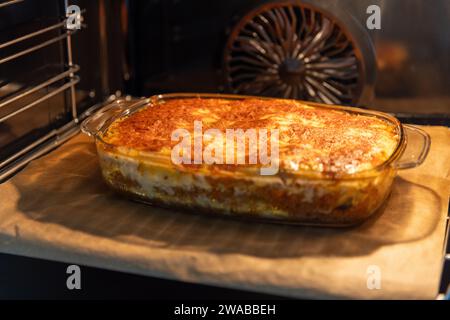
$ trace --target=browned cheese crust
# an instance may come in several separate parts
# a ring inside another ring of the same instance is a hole
[[[239,100],[195,98],[169,100],[163,103],[146,107],[130,116],[119,119],[112,124],[101,138],[109,144],[131,148],[140,151],[147,151],[170,155],[171,148],[178,142],[171,141],[171,133],[180,127],[193,133],[194,121],[202,121],[204,130],[211,128],[220,129],[223,133],[227,129],[279,129],[279,149],[280,171],[312,170],[317,172],[352,173],[370,169],[383,163],[391,156],[398,144],[399,134],[395,125],[377,117],[326,108],[313,107],[297,101],[273,99],[269,100],[253,98]],[[236,166],[221,165],[222,170],[236,170]]]

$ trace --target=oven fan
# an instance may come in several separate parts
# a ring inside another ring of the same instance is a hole
[[[288,2],[290,3],[272,3],[261,6],[244,17],[231,32],[225,52],[225,73],[228,86],[233,93],[289,98],[334,104],[354,105],[367,103],[371,99],[374,79],[374,70],[369,70],[374,61],[373,47],[366,34],[358,34],[359,30],[352,19],[346,19],[347,24],[352,26],[353,35],[360,35],[359,44],[336,18],[323,10],[308,4]]]

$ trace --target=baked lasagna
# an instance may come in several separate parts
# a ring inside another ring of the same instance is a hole
[[[152,102],[136,111],[119,117],[110,123],[96,141],[104,177],[107,183],[117,190],[141,200],[159,205],[187,208],[196,211],[216,212],[233,216],[247,216],[310,224],[347,225],[362,221],[377,209],[389,191],[395,171],[384,166],[399,147],[400,135],[398,123],[366,113],[290,100],[250,98],[235,99],[223,98],[192,98],[162,99]],[[261,169],[271,164],[253,160],[263,153],[276,161],[276,171],[270,175],[261,175]],[[230,129],[244,133],[243,143],[240,147],[235,139],[224,139]],[[177,149],[177,153],[184,161],[174,161],[174,148],[180,145],[181,138],[186,139],[184,148]],[[250,142],[260,142],[264,132],[267,150],[262,150],[262,143],[254,145]],[[201,145],[195,133],[201,123]],[[173,135],[178,130],[189,133],[182,137]],[[213,157],[213,161],[207,161],[205,153]],[[249,132],[256,132],[256,136],[244,134]],[[277,140],[273,139],[275,131]]]

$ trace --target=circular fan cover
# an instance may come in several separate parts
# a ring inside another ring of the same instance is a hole
[[[335,104],[358,104],[367,83],[365,66],[362,53],[351,36],[334,17],[320,9],[301,3],[268,3],[245,16],[231,32],[225,52],[225,72],[228,85],[233,93],[290,98]]]

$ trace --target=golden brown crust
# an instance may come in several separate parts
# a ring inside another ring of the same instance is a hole
[[[242,100],[187,98],[171,100],[145,108],[129,116],[115,121],[102,137],[105,142],[142,151],[160,152],[166,154],[177,142],[171,141],[171,135],[174,130],[181,128],[193,133],[194,121],[202,121],[204,130],[211,128],[220,129],[223,133],[227,129],[279,129],[280,169],[299,170],[303,169],[324,172],[343,172],[352,173],[372,168],[386,161],[394,151],[398,143],[398,133],[395,125],[379,118],[343,111],[309,106],[297,101],[276,99],[268,100],[252,98]],[[234,166],[222,165],[221,169],[234,170]]]

